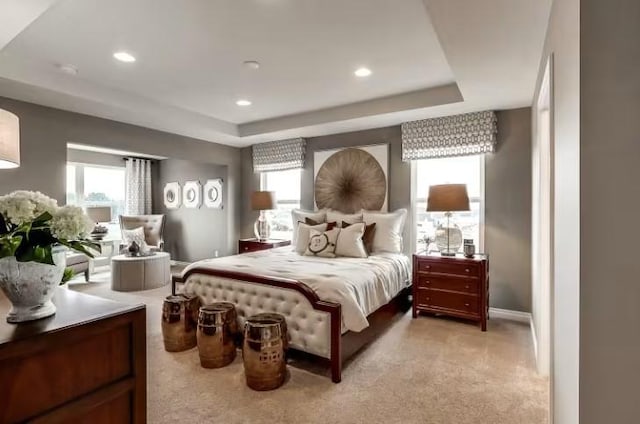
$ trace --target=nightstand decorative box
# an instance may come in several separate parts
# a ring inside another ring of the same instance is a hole
[[[477,321],[481,327],[482,331],[486,331],[489,302],[489,261],[487,255],[478,254],[470,258],[459,255],[452,257],[441,256],[437,253],[420,253],[413,255],[413,317],[416,318],[419,312],[425,312],[450,316]]]
[[[238,245],[238,249],[239,253],[247,253],[270,249],[278,247],[287,246],[291,244],[290,240],[275,239],[263,240],[259,240],[255,238],[251,238],[249,239],[240,239]]]

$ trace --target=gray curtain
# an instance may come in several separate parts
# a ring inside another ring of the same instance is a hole
[[[302,138],[292,139],[256,144],[252,146],[253,169],[254,173],[304,168],[306,148],[306,141]]]
[[[135,158],[127,158],[125,169],[125,213],[128,215],[139,215],[150,214],[152,210],[151,164],[151,160]]]
[[[497,123],[496,114],[492,110],[458,115],[441,117],[403,123],[401,127],[402,133],[402,161],[458,156],[473,155],[494,152],[496,144]]]

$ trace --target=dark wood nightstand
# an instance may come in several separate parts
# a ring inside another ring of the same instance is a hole
[[[468,259],[462,255],[452,257],[442,256],[437,253],[420,253],[413,255],[413,317],[416,318],[419,312],[426,312],[445,315],[472,320],[480,322],[482,331],[486,331],[486,327],[488,316],[489,294],[489,263],[488,256],[480,254]]]
[[[248,239],[240,239],[238,243],[238,249],[239,253],[248,253],[258,251],[265,250],[278,247],[287,246],[291,244],[290,240],[275,239],[263,240],[259,240],[255,238]]]

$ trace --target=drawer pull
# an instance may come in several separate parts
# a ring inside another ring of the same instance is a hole
[[[470,273],[470,269],[468,267],[467,269],[466,267],[465,272]]]
[[[465,289],[469,289],[470,287],[470,285],[465,285]]]
[[[425,268],[425,269],[429,269],[432,267],[430,265],[426,265]]]
[[[430,281],[429,280],[425,280],[425,284],[430,284]]]
[[[468,303],[463,304],[466,306],[464,307],[470,307],[470,304]]]
[[[429,301],[430,301],[430,297],[426,297],[426,300]]]

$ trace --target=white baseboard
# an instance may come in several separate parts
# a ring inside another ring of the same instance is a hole
[[[490,317],[503,319],[525,323],[529,324],[531,321],[531,314],[527,312],[516,311],[497,308],[490,307],[489,309]]]

